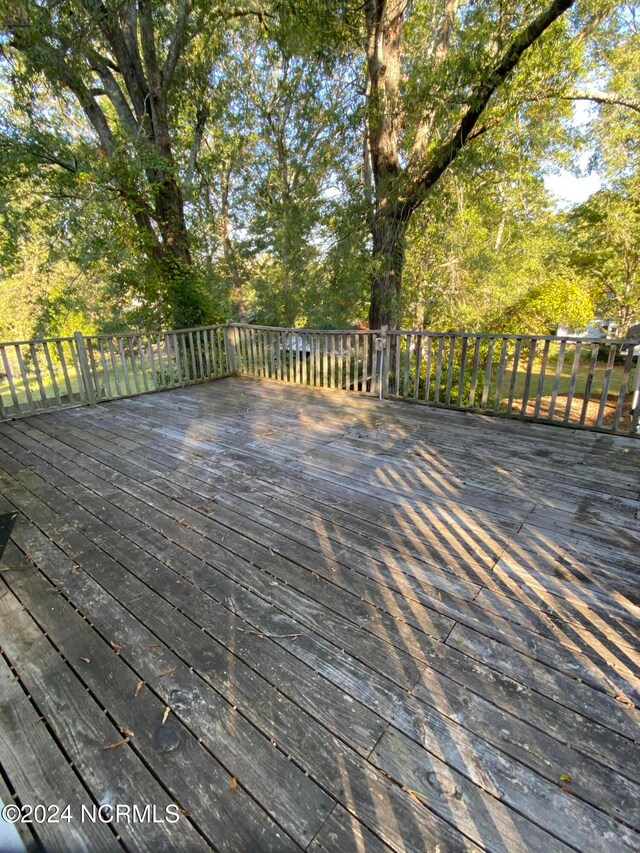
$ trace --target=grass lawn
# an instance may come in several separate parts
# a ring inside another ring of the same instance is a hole
[[[604,384],[606,368],[606,362],[598,360],[591,387],[590,398],[600,397]],[[557,364],[557,359],[548,359],[546,368],[542,391],[542,396],[546,397],[552,394]],[[582,396],[587,382],[589,371],[589,358],[582,358],[578,368],[574,394]],[[573,356],[564,359],[558,393],[564,395],[568,394],[573,361]],[[616,363],[612,368],[608,393],[617,395],[623,377],[624,365]],[[520,362],[516,377],[514,396],[520,399],[523,395],[526,379],[526,362]],[[533,365],[529,390],[529,397],[536,395],[541,368],[541,360],[536,360]],[[505,398],[505,388],[508,396],[508,390],[510,386],[512,371],[506,370],[501,390],[501,396]],[[493,382],[497,377],[497,366],[493,371]],[[632,371],[629,378],[634,376]]]

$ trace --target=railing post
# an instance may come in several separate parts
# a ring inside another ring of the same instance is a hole
[[[95,388],[92,381],[92,376],[87,357],[83,334],[77,331],[73,333],[76,347],[81,376],[80,378],[84,387],[89,405],[93,406],[96,405],[96,397]]]
[[[237,374],[237,360],[236,356],[237,346],[237,329],[231,320],[227,320],[224,331],[226,355],[227,359],[227,369],[230,374]]]
[[[379,354],[378,374],[379,384],[379,400],[384,399],[388,392],[388,388],[389,340],[387,336],[388,329],[388,325],[383,325],[380,331],[380,335],[376,340],[376,358]]]
[[[393,383],[390,382],[390,375],[392,366],[395,362],[396,351],[399,345],[399,336],[396,330],[392,330],[391,334],[387,333],[387,345],[385,355],[386,366],[385,381],[385,393],[387,396],[390,392],[394,396],[399,394],[399,383],[396,364],[393,371],[394,376]]]

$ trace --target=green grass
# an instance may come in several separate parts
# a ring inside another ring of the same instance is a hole
[[[590,392],[590,398],[598,397],[602,394],[605,378],[606,362],[598,361],[594,374]],[[557,364],[557,359],[548,359],[542,390],[542,397],[551,396],[553,389]],[[577,372],[574,394],[583,395],[589,373],[589,359],[581,359]],[[565,396],[569,390],[573,360],[572,356],[564,360],[559,386],[558,395]],[[608,394],[618,394],[623,376],[624,368],[623,364],[615,364],[612,368]],[[526,364],[521,363],[518,368],[514,390],[514,398],[521,399],[524,392],[526,380]],[[529,390],[529,398],[536,397],[539,379],[542,364],[540,360],[536,360],[533,365]],[[501,389],[501,397],[505,398],[505,389],[508,395],[512,374],[512,370],[506,370]],[[492,371],[492,380],[495,384],[498,370],[496,365]]]

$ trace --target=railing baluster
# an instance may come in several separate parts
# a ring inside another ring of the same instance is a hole
[[[411,350],[411,344],[412,336],[409,332],[405,337],[406,343],[405,347],[404,364],[403,384],[402,391],[402,396],[406,398],[409,394],[409,373]]]
[[[563,419],[564,424],[570,422],[572,411],[572,405],[577,379],[579,369],[582,346],[582,342],[577,342],[574,353],[574,360],[573,360],[567,397]]]
[[[426,348],[425,377],[425,385],[423,397],[424,401],[428,402],[430,398],[431,365],[432,363],[432,350],[433,340],[428,333],[425,336],[426,340],[425,344]]]
[[[330,348],[328,356],[329,380],[328,388],[334,389],[337,379],[337,369],[336,346],[336,335],[332,334],[329,338],[329,344]]]
[[[413,398],[417,400],[419,396],[421,362],[422,344],[422,335],[416,335],[415,354],[415,370],[413,394]]]
[[[442,371],[444,348],[444,337],[439,335],[438,342],[436,360],[436,366],[434,384],[434,403],[439,403],[441,390]]]
[[[550,342],[547,340],[544,345],[539,377],[537,386],[533,417],[538,419],[540,410],[543,392]]]
[[[142,338],[139,334],[137,337],[137,344],[140,363],[140,367],[144,389],[146,392],[149,388],[146,363],[144,355],[144,351]]]
[[[211,362],[211,376],[218,376],[218,371],[223,374],[222,362],[218,360],[218,355],[217,351],[218,347],[218,337],[219,329],[212,329],[209,333],[209,346],[207,348]],[[239,330],[235,329],[236,333]]]
[[[15,385],[14,375],[6,350],[5,346],[2,346],[1,351],[4,370],[7,377],[11,397],[16,413],[21,413],[21,408]]]
[[[627,395],[628,384],[633,362],[634,354],[634,345],[628,346],[624,364],[623,375],[621,379],[612,429],[615,433],[620,429],[620,425],[623,412],[624,403]],[[640,356],[638,360],[640,364]]]
[[[14,348],[22,382],[29,410],[33,412],[36,408],[29,383],[29,379],[22,353],[21,346],[16,344]]]
[[[114,381],[116,388],[117,396],[122,396],[120,381],[116,360],[115,347],[114,349],[113,338],[108,338],[108,345],[111,363],[113,371]]]
[[[489,339],[486,363],[485,367],[483,387],[481,399],[481,408],[486,409],[488,405],[488,397],[491,383],[492,365],[494,342],[494,338]]]
[[[101,393],[99,383],[99,373],[93,346],[94,340],[90,337],[84,337],[86,355],[88,356],[88,364],[89,370],[88,381],[91,383],[96,400],[103,399],[105,395]]]
[[[522,339],[516,339],[516,343],[514,351],[514,355],[512,371],[509,386],[509,396],[508,400],[507,413],[511,414],[513,410],[513,405],[515,393],[515,388],[518,376],[522,343]]]
[[[500,356],[498,372],[496,383],[495,399],[494,404],[494,412],[499,412],[501,404],[501,396],[506,364],[506,360],[508,345],[508,341],[505,337],[501,343]]]
[[[351,379],[351,335],[348,334],[342,337],[346,344],[344,352],[345,369],[344,384],[341,381],[341,385],[345,390],[349,390]]]
[[[449,335],[449,346],[448,359],[447,376],[445,398],[445,403],[450,406],[451,400],[451,393],[453,378],[455,347],[455,342],[456,338],[455,335]]]
[[[140,393],[143,389],[139,379],[139,371],[136,354],[135,345],[133,336],[126,336],[127,348],[131,364],[131,370],[133,377],[136,393]]]
[[[468,345],[468,336],[464,335],[462,339],[460,358],[460,362],[457,397],[457,404],[460,408],[463,404],[464,396],[464,387],[465,377],[466,361]]]
[[[187,349],[186,336],[184,333],[180,333],[179,337],[182,345],[182,355],[184,360],[183,365],[184,370],[185,384],[189,384],[191,380],[189,368],[189,354]]]
[[[354,379],[353,390],[356,391],[360,390],[360,368],[359,335],[356,331],[354,334]]]
[[[481,339],[476,336],[475,340],[471,382],[469,400],[469,408],[475,408],[475,399],[480,356],[480,347]]]
[[[592,346],[592,352],[589,369],[584,388],[584,392],[583,403],[581,411],[579,424],[584,425],[591,399],[591,390],[597,366],[599,350],[599,344],[595,342]]]
[[[309,357],[310,358],[308,337],[306,333],[302,333],[301,338],[302,376],[302,384],[306,386],[308,383]]]
[[[202,344],[201,337],[201,333],[198,329],[195,334],[196,334],[196,341],[198,361],[199,371],[199,379],[201,380],[205,379],[205,366],[203,360]]]
[[[124,348],[123,339],[119,336],[117,340],[118,344],[123,375],[126,390],[129,395],[132,393],[130,380],[128,367],[127,366]]]
[[[176,378],[175,382],[180,386],[184,385],[183,379],[183,375],[178,337],[174,332],[171,336],[171,341],[173,356],[175,362]]]
[[[530,391],[530,387],[532,375],[533,364],[535,356],[536,346],[536,340],[529,340],[529,350],[525,380],[520,413],[522,416],[526,416]]]
[[[547,419],[549,420],[553,419],[561,380],[564,363],[566,347],[566,341],[562,340],[560,344],[557,360],[550,404]]]
[[[363,344],[362,367],[362,384],[361,388],[362,392],[367,392],[370,380],[369,365],[369,334],[363,332]]]
[[[613,343],[610,347],[608,359],[604,377],[603,386],[597,415],[596,424],[597,427],[602,427],[609,391],[612,373],[615,361],[616,347]]]
[[[371,361],[371,374],[369,388],[371,394],[377,395],[379,391],[380,376],[379,372],[380,368],[380,353],[377,348],[377,342],[378,334],[374,334],[371,338],[371,353],[370,357]]]
[[[98,339],[98,344],[101,363],[104,381],[105,393],[108,398],[112,397],[110,377],[109,376],[104,349],[104,345],[102,339]]]
[[[34,343],[30,343],[29,350],[34,369],[35,369],[37,383],[41,399],[45,407],[48,403],[48,401],[37,356],[36,347]]]
[[[330,388],[329,381],[328,371],[329,361],[328,351],[329,341],[329,336],[325,333],[323,337],[322,367],[322,387],[326,388]]]
[[[62,405],[62,404],[56,375],[49,347],[49,342],[45,341],[43,346],[49,374],[49,378],[54,395],[54,401],[58,407]]]
[[[631,408],[631,422],[629,432],[632,436],[638,434],[640,422],[640,358],[638,356],[634,381]]]
[[[259,365],[257,349],[256,334],[256,330],[252,329],[249,332],[250,360],[251,364],[251,374],[255,376],[259,375]]]
[[[157,376],[155,364],[154,343],[153,339],[151,335],[146,335],[147,345],[147,351],[149,355],[150,369],[151,374],[150,377],[152,391],[157,389]]]

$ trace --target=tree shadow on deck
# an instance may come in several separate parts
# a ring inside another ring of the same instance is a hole
[[[1,428],[25,468],[10,475],[7,498],[30,519],[15,540],[46,576],[51,555],[40,540],[52,522],[34,495],[65,522],[53,539],[83,572],[57,567],[69,600],[120,648],[118,654],[226,771],[230,790],[248,794],[294,842],[312,850],[444,849],[541,850],[633,849],[640,820],[636,709],[638,613],[633,591],[633,547],[640,541],[633,500],[614,476],[637,451],[631,442],[612,441],[597,464],[589,456],[595,437],[357,398],[238,380],[41,417]],[[606,510],[595,517],[575,496],[607,495]],[[112,603],[109,617],[92,603],[91,591],[104,590]],[[206,798],[189,807],[196,827],[207,804]],[[589,458],[595,470],[585,478],[575,467]],[[629,537],[611,547],[614,529]],[[240,796],[232,819],[244,821]]]

